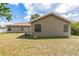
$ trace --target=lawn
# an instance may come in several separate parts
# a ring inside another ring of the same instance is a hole
[[[57,38],[47,39],[30,39],[22,38],[18,37],[23,33],[4,33],[0,34],[0,55],[3,56],[35,56],[33,55],[37,56],[41,56],[39,55],[44,56],[48,56],[46,55],[51,56],[59,56],[64,55],[68,56],[69,54],[69,56],[74,55],[79,55],[79,37],[77,36],[72,36],[69,38],[59,38],[55,39]]]

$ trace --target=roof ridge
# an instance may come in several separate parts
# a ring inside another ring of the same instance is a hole
[[[39,19],[47,16],[52,14],[53,15],[59,18],[63,19],[63,20],[68,22],[71,23],[71,21],[67,20],[68,18],[62,16],[57,14],[58,13],[52,12],[50,13],[49,13],[45,15],[39,17],[31,21],[32,22],[33,22]]]
[[[31,24],[29,23],[23,23],[25,24],[21,23],[13,23],[15,24],[10,24],[6,26],[31,26]]]

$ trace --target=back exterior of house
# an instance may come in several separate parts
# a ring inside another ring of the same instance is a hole
[[[26,33],[30,33],[30,29],[29,31],[31,24],[27,23],[17,23],[13,24],[7,25],[7,32],[13,32]]]
[[[44,17],[39,18],[36,20],[31,22],[31,35],[34,36],[55,36],[68,37],[71,35],[71,31],[70,22],[65,20],[63,20],[63,18],[58,17],[52,14],[50,14]]]
[[[7,31],[7,27],[0,27],[0,33],[3,33]]]
[[[12,24],[8,25],[7,26],[7,32],[16,32],[29,33],[32,35],[30,36],[56,36],[60,37],[58,36],[65,37],[69,37],[71,34],[71,30],[70,23],[71,25],[70,21],[69,21],[64,18],[54,14],[50,14],[46,15],[42,17],[40,17],[34,20],[30,23],[18,23],[14,24],[10,25]]]

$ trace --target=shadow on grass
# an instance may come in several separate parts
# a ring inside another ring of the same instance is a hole
[[[29,39],[34,40],[38,40],[43,39],[41,40],[46,39],[68,39],[68,37],[48,37],[50,36],[46,37],[39,37],[35,38],[22,34],[24,35],[20,35],[20,36],[16,38],[19,39]]]
[[[18,36],[17,39],[32,39],[30,37],[23,34],[23,35]]]
[[[79,34],[71,34],[75,36],[79,36]]]
[[[55,37],[51,36],[47,36],[45,37],[38,37],[35,39],[68,39],[68,37],[57,37],[53,36]]]

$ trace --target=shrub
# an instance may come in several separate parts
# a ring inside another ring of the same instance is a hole
[[[71,26],[71,34],[74,35],[79,35],[79,23],[72,23]]]

